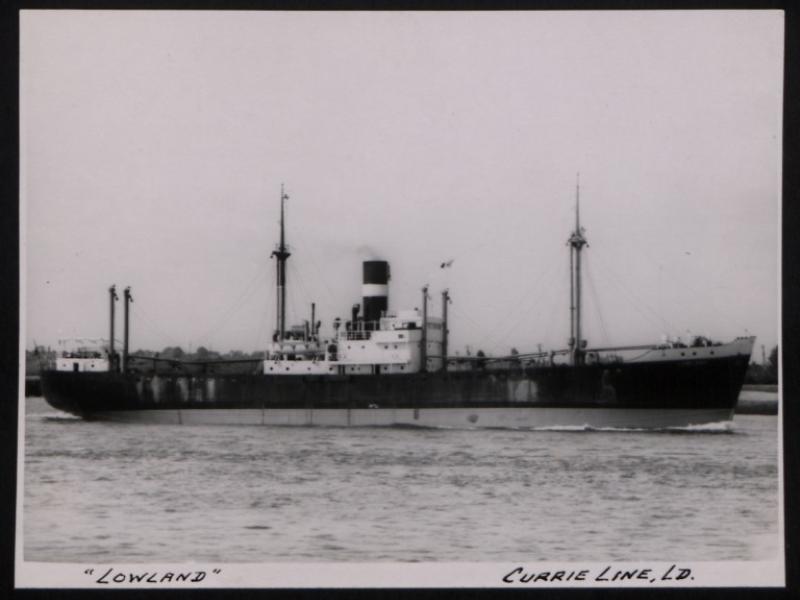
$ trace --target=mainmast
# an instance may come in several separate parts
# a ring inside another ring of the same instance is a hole
[[[570,352],[573,364],[583,364],[583,341],[581,335],[581,250],[589,244],[583,235],[584,231],[580,225],[580,219],[579,204],[580,196],[579,173],[576,185],[576,195],[575,228],[567,242],[570,247],[570,329],[571,338],[569,342]]]
[[[284,191],[284,187],[281,183],[280,228],[280,241],[278,247],[270,254],[277,259],[276,265],[277,267],[277,321],[276,325],[277,341],[283,341],[285,334],[285,310],[286,288],[286,260],[289,258],[290,254],[285,243],[285,213],[284,208],[285,202],[289,197]]]

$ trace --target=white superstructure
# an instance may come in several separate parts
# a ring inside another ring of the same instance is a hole
[[[58,344],[61,348],[55,361],[55,370],[60,371],[85,372],[103,372],[111,370],[106,342],[100,339],[78,339],[76,340],[59,340]]]
[[[350,322],[346,327],[338,329],[334,337],[328,340],[317,340],[304,333],[273,342],[264,361],[264,373],[280,375],[319,374],[357,374],[412,373],[421,371],[423,356],[423,315],[418,309],[390,312],[381,317],[375,328],[362,321]],[[443,319],[436,317],[426,317],[425,359],[426,371],[440,370],[442,366],[442,345],[444,334]]]

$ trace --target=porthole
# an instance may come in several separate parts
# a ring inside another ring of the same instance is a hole
[[[681,356],[685,356],[685,352],[681,352]]]
[[[696,352],[692,352],[692,355],[695,356],[696,356],[697,353]]]
[[[714,351],[710,351],[710,354],[713,355],[714,355]]]

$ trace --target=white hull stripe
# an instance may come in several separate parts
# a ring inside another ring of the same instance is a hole
[[[660,429],[699,426],[733,420],[733,412],[727,409],[614,409],[596,408],[578,409],[556,408],[476,408],[432,409],[192,409],[170,410],[112,411],[93,413],[90,418],[126,422],[199,425],[255,425],[359,427],[390,426],[407,426],[457,428],[506,428],[513,429],[580,428]]]

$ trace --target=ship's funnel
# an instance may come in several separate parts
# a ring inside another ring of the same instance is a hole
[[[363,318],[368,329],[377,328],[377,323],[383,314],[388,308],[388,283],[390,276],[389,265],[387,261],[371,260],[363,262],[363,284],[362,288],[363,306]]]

